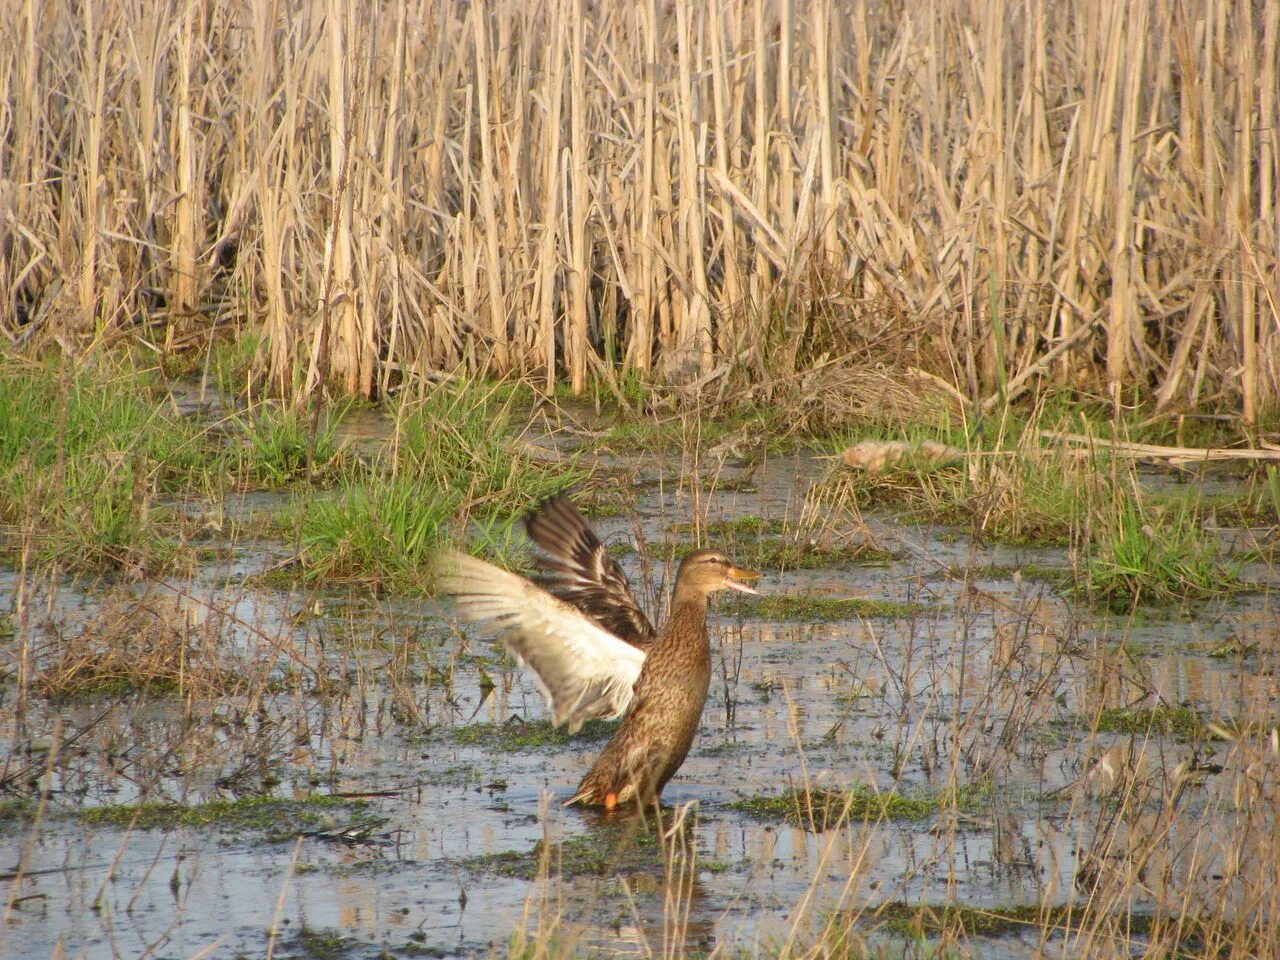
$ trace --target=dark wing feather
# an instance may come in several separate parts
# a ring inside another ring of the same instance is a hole
[[[572,502],[562,496],[556,496],[532,511],[525,519],[526,529],[531,539],[547,554],[538,560],[542,571],[537,581],[546,590],[585,614],[606,630],[633,646],[644,649],[654,640],[656,632],[632,595],[624,573],[616,561],[607,554],[603,545]]]

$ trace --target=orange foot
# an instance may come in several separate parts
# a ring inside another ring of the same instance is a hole
[[[618,801],[617,793],[610,792],[606,794],[604,801],[604,808],[611,811],[617,807]]]

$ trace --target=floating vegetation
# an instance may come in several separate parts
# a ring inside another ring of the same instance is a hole
[[[766,535],[781,536],[785,531],[786,525],[781,518],[764,518],[752,515],[745,515],[735,518],[710,521],[703,525],[701,529],[706,537],[712,540],[733,542],[741,538],[751,537],[756,538]],[[682,538],[687,538],[699,532],[693,523],[675,523],[668,526],[668,532]]]
[[[547,848],[541,841],[528,851],[506,851],[469,857],[459,862],[459,866],[472,873],[483,873],[524,880],[532,880],[543,874],[570,877],[611,875],[630,857],[620,857],[606,840],[591,835],[579,837],[570,837]],[[655,859],[660,863],[660,851]],[[652,843],[647,849],[653,850]]]
[[[1096,717],[1081,717],[1080,726],[1102,732],[1141,736],[1171,736],[1184,741],[1202,741],[1212,736],[1208,722],[1200,712],[1186,705],[1160,705],[1152,708],[1131,707],[1107,708],[1100,711]]]
[[[333,825],[336,816],[349,817],[365,811],[368,805],[365,801],[321,795],[302,800],[290,800],[266,797],[253,797],[235,800],[215,800],[192,806],[173,803],[150,803],[85,808],[76,816],[88,825],[118,828],[157,829],[163,830],[214,827],[227,831],[249,831],[262,833],[268,841],[286,840],[303,832],[325,829]]]
[[[924,820],[947,808],[976,809],[989,792],[987,786],[976,784],[962,787],[955,791],[923,792],[911,795],[891,791],[879,792],[861,784],[846,790],[814,788],[807,791],[793,788],[778,794],[761,794],[732,802],[729,806],[759,819],[784,821],[812,830],[823,831],[842,824],[883,820]]]
[[[769,569],[818,569],[849,564],[872,566],[885,565],[894,558],[893,554],[870,543],[829,544],[813,540],[795,540],[780,538],[762,538],[754,544],[747,544],[744,561],[755,567]]]
[[[921,615],[930,610],[928,605],[916,602],[788,595],[745,597],[739,600],[740,607],[746,615],[776,621],[815,622],[866,618],[889,619],[907,619]]]
[[[564,747],[574,743],[588,743],[604,740],[611,736],[616,724],[610,721],[600,720],[588,721],[576,734],[570,734],[563,728],[555,728],[548,719],[529,721],[512,720],[506,723],[478,723],[452,728],[449,735],[455,743],[506,752]]]
[[[886,931],[909,937],[931,936],[949,932],[961,932],[970,936],[1000,937],[1031,929],[1052,929],[1068,926],[1074,917],[1077,926],[1081,921],[1080,907],[1034,905],[978,907],[954,904],[938,905],[891,902],[874,909],[874,919],[883,923]],[[1125,927],[1128,932],[1139,936],[1151,928],[1148,918],[1126,916]]]

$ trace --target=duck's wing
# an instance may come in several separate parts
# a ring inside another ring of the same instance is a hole
[[[610,633],[637,647],[646,648],[656,637],[656,632],[634,598],[624,573],[572,502],[562,496],[556,496],[538,507],[524,519],[528,535],[546,553],[538,559],[542,569],[539,582],[546,590],[579,610]]]
[[[431,563],[441,592],[451,595],[459,619],[494,625],[498,640],[531,671],[548,704],[554,726],[567,725],[570,734],[577,731],[585,721],[596,717],[617,718],[627,713],[645,656],[643,651],[613,635],[571,605],[542,590],[528,580],[479,559],[450,550],[436,555]]]

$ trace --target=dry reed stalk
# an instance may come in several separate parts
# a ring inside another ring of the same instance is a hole
[[[753,0],[752,14],[753,44],[751,49],[754,69],[754,129],[757,134],[751,147],[751,167],[743,172],[754,174],[752,205],[756,211],[766,208],[769,185],[770,159],[768,138],[759,136],[760,132],[768,129],[769,103],[768,49],[767,24],[765,17],[765,0]],[[760,306],[766,303],[770,265],[763,250],[758,245],[750,271],[750,295],[754,304]]]
[[[1144,80],[1142,72],[1147,22],[1145,5],[1137,4],[1128,6],[1127,29],[1116,31],[1111,54],[1118,55],[1122,41],[1126,43],[1123,59],[1123,74],[1117,78],[1123,90],[1123,104],[1117,139],[1116,177],[1112,200],[1116,215],[1111,247],[1111,272],[1113,283],[1107,341],[1107,367],[1108,387],[1116,400],[1131,370],[1134,341],[1141,339],[1136,329],[1138,322],[1134,270],[1133,221],[1135,194],[1135,139],[1137,132],[1139,100]],[[1120,70],[1120,64],[1113,61],[1113,69]]]
[[[837,22],[832,0],[817,0],[813,6],[814,66],[814,82],[817,88],[815,120],[819,136],[821,202],[816,211],[823,250],[823,261],[834,268],[839,269],[840,243],[837,224],[836,123],[833,100],[833,87],[836,69],[832,53],[841,49]]]
[[[564,79],[564,63],[566,52],[564,19],[566,0],[556,0],[552,6],[549,29],[552,39],[549,65],[544,75],[542,106],[546,113],[546,144],[543,157],[543,204],[537,292],[539,325],[538,330],[539,358],[543,369],[543,389],[549,395],[554,391],[556,380],[555,326],[558,294],[556,282],[559,264],[559,239],[558,226],[560,193],[556,188],[559,166]]]
[[[657,217],[654,185],[657,160],[657,74],[660,13],[657,0],[647,0],[636,7],[636,31],[640,36],[644,59],[641,66],[642,94],[637,103],[638,120],[633,122],[639,134],[639,177],[633,192],[632,220],[637,225],[639,234],[631,260],[632,269],[631,282],[634,316],[632,333],[623,361],[642,374],[650,372],[655,334],[655,320],[659,299],[657,285],[657,260],[651,239],[655,234]]]
[[[1280,401],[1280,232],[1277,228],[1277,10],[1238,0],[1122,7],[1093,0],[951,0],[926,6],[801,0],[610,4],[401,0],[379,9],[331,0],[286,9],[265,0],[163,9],[137,29],[125,0],[26,2],[0,26],[0,93],[12,122],[3,132],[5,203],[0,322],[9,338],[81,340],[133,327],[164,300],[169,320],[229,309],[267,333],[272,389],[285,393],[306,374],[359,394],[388,389],[414,370],[541,371],[548,385],[565,374],[577,390],[602,360],[646,375],[652,364],[702,377],[724,362],[783,379],[824,353],[825,330],[857,331],[879,312],[898,316],[898,340],[929,342],[929,372],[963,384],[971,402],[1044,380],[1150,394],[1160,409],[1229,408],[1256,422]]]
[[[352,219],[354,207],[350,153],[350,61],[356,45],[350,31],[356,26],[354,7],[339,0],[329,0],[325,20],[328,58],[328,175],[332,204],[325,245],[325,280],[319,305],[321,321],[308,375],[308,384],[316,385],[328,370],[338,376],[346,393],[364,393],[360,366],[360,341],[354,288]]]
[[[706,165],[701,83],[694,83],[695,59],[702,65],[702,28],[706,21],[701,4],[688,0],[678,0],[675,4],[677,45],[676,132],[679,185],[676,201],[679,226],[675,256],[675,278],[684,295],[684,308],[677,331],[673,362],[667,373],[680,380],[689,379],[694,370],[700,375],[707,375],[712,365],[710,299],[707,279],[702,171]]]
[[[499,254],[499,234],[496,205],[495,161],[492,141],[495,125],[503,122],[500,114],[496,115],[491,99],[498,90],[490,78],[490,55],[486,16],[482,8],[472,8],[471,19],[474,30],[475,71],[478,120],[477,130],[480,147],[480,168],[478,178],[478,199],[482,221],[484,262],[488,296],[489,334],[493,352],[492,365],[497,374],[505,373],[509,366],[502,261]]]
[[[789,236],[795,229],[795,208],[796,200],[795,181],[793,111],[792,75],[793,45],[796,33],[794,0],[778,0],[778,26],[776,82],[775,86],[777,118],[771,137],[778,174],[775,192],[771,195],[766,194],[767,209],[775,211],[781,232]],[[759,129],[755,134],[759,139],[765,132]]]
[[[86,622],[78,636],[60,636],[36,683],[43,694],[56,698],[100,691],[116,693],[122,690],[168,692],[186,699],[205,699],[214,695],[240,691],[252,681],[243,670],[248,664],[233,665],[223,649],[223,622],[207,610],[154,596],[137,599],[123,595],[105,604],[102,610]]]
[[[568,241],[569,258],[567,326],[565,352],[572,390],[576,394],[582,393],[586,387],[588,318],[587,313],[588,274],[590,267],[590,254],[587,248],[588,191],[587,184],[588,147],[586,125],[585,32],[586,0],[572,0],[569,19],[570,35],[570,143],[566,160],[569,166],[567,173],[568,195],[567,211],[569,216]]]
[[[176,314],[185,315],[195,307],[198,294],[197,259],[197,214],[201,192],[196,173],[196,145],[192,114],[192,75],[195,68],[196,24],[196,6],[191,4],[184,15],[178,55],[177,100],[173,132],[174,142],[173,151],[176,156],[176,191],[173,239],[173,308]],[[167,331],[167,345],[171,350],[177,325],[171,322]]]
[[[106,57],[100,54],[100,46],[104,38],[99,33],[100,24],[95,15],[96,9],[94,0],[86,0],[83,7],[83,59],[80,76],[83,102],[88,108],[88,116],[84,119],[82,152],[83,170],[78,199],[81,205],[79,289],[79,333],[86,334],[95,330],[98,313],[99,289],[98,245],[101,216],[101,182],[100,169],[103,146],[103,113],[106,95]]]
[[[718,212],[720,220],[719,254],[723,269],[723,279],[719,304],[715,352],[720,356],[734,356],[737,345],[735,330],[736,314],[740,311],[742,295],[741,265],[744,261],[738,243],[738,234],[729,197],[721,193]],[[711,33],[711,78],[715,147],[715,168],[720,182],[730,182],[730,164],[736,169],[739,165],[731,155],[736,138],[730,135],[730,80],[725,60],[724,18],[720,0],[709,0],[708,17]],[[742,114],[735,110],[731,115],[738,118]]]

